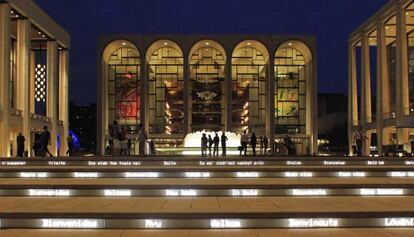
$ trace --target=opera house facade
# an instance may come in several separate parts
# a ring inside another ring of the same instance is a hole
[[[195,35],[174,34],[170,35],[108,35],[100,38],[98,50],[98,133],[97,137],[98,153],[103,154],[109,142],[109,126],[115,120],[126,129],[129,138],[134,139],[139,124],[143,125],[150,139],[154,140],[157,148],[183,148],[186,135],[203,131],[222,131],[239,134],[246,130],[250,133],[256,133],[257,137],[266,136],[277,145],[287,133],[294,139],[299,154],[313,154],[317,152],[316,63],[316,39],[310,36],[297,36],[293,37],[273,35]]]

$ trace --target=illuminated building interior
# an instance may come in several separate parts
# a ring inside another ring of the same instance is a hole
[[[98,122],[98,146],[100,151],[108,145],[108,127],[115,120],[127,128],[128,137],[136,141],[136,127],[141,123],[150,139],[154,139],[158,148],[182,148],[187,134],[203,131],[210,132],[229,132],[240,134],[246,130],[249,134],[255,133],[257,137],[266,136],[277,143],[281,143],[287,134],[293,137],[299,154],[313,154],[316,150],[316,132],[315,118],[316,90],[314,86],[316,79],[316,62],[312,53],[315,47],[313,37],[307,37],[295,40],[281,36],[261,35],[250,37],[238,35],[223,36],[219,35],[204,36],[182,35],[163,35],[159,37],[148,35],[129,35],[125,38],[114,36],[104,36],[100,47],[102,67],[98,73],[98,116],[103,120]]]

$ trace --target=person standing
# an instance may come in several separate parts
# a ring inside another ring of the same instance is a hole
[[[244,156],[246,156],[247,152],[247,145],[249,141],[249,138],[247,134],[247,133],[246,129],[241,136],[241,141],[240,139],[241,146],[240,155],[241,157],[243,150],[244,152]]]
[[[17,145],[17,157],[23,157],[24,155],[24,150],[25,138],[22,134],[21,132],[20,132],[16,139]]]
[[[264,154],[263,153],[263,138],[261,135],[259,139],[260,145],[260,155]]]
[[[212,153],[212,147],[214,143],[212,138],[210,134],[208,136],[208,144],[209,154],[211,157]]]
[[[70,135],[68,135],[67,140],[68,149],[66,153],[66,155],[70,157],[72,155],[73,149],[73,144],[74,140],[72,136]]]
[[[142,124],[139,124],[138,127],[138,134],[139,151],[139,155],[141,156],[145,156],[145,148],[146,144],[147,136],[145,132],[144,128]]]
[[[411,140],[410,145],[411,143],[411,155],[414,156],[414,140]]]
[[[108,127],[110,128],[110,135],[112,139],[112,156],[117,156],[119,155],[119,151],[121,146],[120,147],[119,132],[120,134],[118,123],[117,121],[113,121],[113,122],[112,126]]]
[[[43,129],[44,130],[42,134],[40,139],[41,141],[42,152],[42,156],[46,157],[46,153],[51,157],[53,157],[52,153],[48,150],[48,145],[52,144],[51,143],[51,135],[49,131],[47,126],[44,126]]]
[[[131,138],[128,138],[127,141],[127,156],[131,156],[132,141]]]
[[[222,154],[222,156],[226,156],[226,143],[228,139],[226,135],[225,136],[225,132],[223,132],[221,138]]]
[[[266,135],[265,135],[263,139],[264,153],[264,155],[268,155],[267,154],[268,145],[269,141]]]
[[[208,138],[207,138],[205,133],[202,134],[201,143],[201,154],[202,156],[206,156],[207,154],[207,150]]]
[[[251,137],[250,138],[250,144],[252,148],[253,152],[253,156],[256,156],[256,152],[257,138],[255,134],[256,133],[252,133]]]
[[[220,138],[219,138],[217,133],[215,133],[215,136],[213,140],[214,142],[214,149],[213,154],[214,156],[218,156],[218,152],[219,148]]]
[[[363,154],[362,148],[363,146],[363,141],[364,139],[368,139],[363,133],[362,128],[363,127],[359,126],[358,127],[354,134],[354,139],[356,144],[357,152],[357,156],[361,157]]]

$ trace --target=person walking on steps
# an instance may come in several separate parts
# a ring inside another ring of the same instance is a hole
[[[40,139],[41,140],[42,152],[42,156],[44,156],[45,157],[47,153],[50,157],[53,157],[52,153],[48,150],[48,146],[51,145],[51,135],[49,131],[47,126],[44,126],[43,128],[43,132]]]

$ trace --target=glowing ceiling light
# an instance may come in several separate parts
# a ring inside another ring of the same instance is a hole
[[[124,46],[127,44],[124,42],[121,44]]]
[[[210,43],[208,42],[206,42],[205,45],[210,45]]]
[[[246,44],[249,46],[252,44],[249,42]]]
[[[168,45],[168,42],[164,42],[164,45]]]
[[[288,46],[292,46],[294,44],[292,43],[288,43]]]

